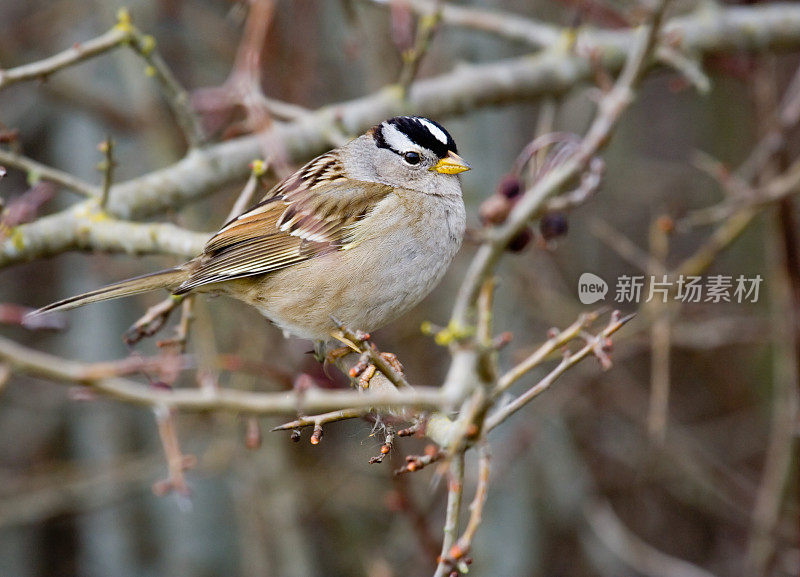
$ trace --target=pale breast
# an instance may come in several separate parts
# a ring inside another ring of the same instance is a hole
[[[239,297],[253,305],[284,330],[303,338],[326,340],[333,329],[332,315],[353,329],[372,331],[402,315],[421,301],[440,281],[460,246],[467,218],[461,196],[441,197],[408,192],[387,197],[364,222],[356,241],[344,250],[333,252],[267,275],[238,281],[238,286],[246,292]]]

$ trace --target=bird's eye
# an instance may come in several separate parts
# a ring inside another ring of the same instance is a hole
[[[406,163],[413,165],[419,164],[421,158],[418,152],[410,151],[404,153],[403,157]]]

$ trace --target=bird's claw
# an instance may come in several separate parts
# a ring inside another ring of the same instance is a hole
[[[376,366],[370,362],[370,355],[364,352],[357,363],[350,369],[348,374],[352,378],[358,378],[359,388],[364,389],[369,388],[370,381],[374,376],[377,370]],[[380,352],[379,356],[385,360],[396,372],[402,375],[403,371],[402,365],[395,354],[388,352]]]

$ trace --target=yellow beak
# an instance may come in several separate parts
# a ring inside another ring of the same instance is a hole
[[[471,167],[460,157],[451,150],[446,157],[442,159],[434,166],[430,170],[445,174],[456,174],[470,170]]]

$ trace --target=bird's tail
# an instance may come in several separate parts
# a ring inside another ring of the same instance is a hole
[[[29,314],[26,318],[32,318],[47,313],[72,309],[88,304],[100,301],[130,296],[158,289],[165,288],[171,291],[177,288],[187,277],[187,272],[179,268],[173,268],[128,279],[82,294],[61,300],[41,308]]]

